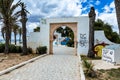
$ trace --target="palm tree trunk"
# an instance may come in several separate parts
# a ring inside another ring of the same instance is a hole
[[[19,34],[19,43],[21,43],[21,34]]]
[[[5,30],[6,34],[5,43],[5,49],[4,53],[7,54],[9,53],[9,39],[10,39],[9,35],[10,29],[9,31],[9,26],[8,22],[8,20],[4,22],[7,24],[8,24],[8,25],[5,25],[7,28]]]
[[[120,36],[120,0],[114,0],[116,12],[117,21],[118,23],[119,34]]]
[[[95,12],[94,7],[91,7],[91,9],[89,13],[89,46],[88,55],[87,56],[91,58],[94,58],[95,57],[94,50],[94,24],[96,15]]]
[[[95,57],[94,54],[94,30],[92,24],[93,26],[93,22],[90,18],[89,22],[91,27],[89,29],[89,44],[88,57],[92,57],[91,58]]]
[[[22,20],[22,30],[23,34],[22,32],[23,45],[23,53],[20,55],[26,55],[27,53],[27,45],[26,32],[26,24],[27,20],[28,19],[24,18]]]
[[[14,42],[16,46],[16,32],[14,32],[14,39],[15,41]]]
[[[11,33],[12,31],[10,29],[9,34],[9,42],[11,45]]]
[[[21,3],[21,17],[22,29],[22,33],[23,37],[22,35],[23,43],[23,53],[20,55],[26,55],[27,53],[27,45],[26,32],[26,28],[27,16],[27,12],[29,12],[25,9],[25,5],[22,1]]]
[[[9,53],[9,32],[6,32],[6,36],[5,45],[5,49],[4,53],[7,54]]]

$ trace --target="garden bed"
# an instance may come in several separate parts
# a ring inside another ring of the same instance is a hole
[[[116,69],[114,69],[104,70],[102,69],[97,71],[97,77],[95,78],[93,78],[86,76],[86,80],[120,80],[120,68]]]
[[[114,65],[101,60],[101,58],[100,57],[90,58],[86,57],[88,56],[82,55],[81,54],[81,58],[83,62],[86,61],[87,61],[86,64],[84,62],[83,67],[84,71],[86,80],[120,80],[120,66],[114,66]],[[92,76],[87,73],[86,74],[86,70],[89,71],[87,70],[94,71],[93,75],[95,73],[96,76],[92,77],[90,77]]]
[[[26,61],[35,57],[39,55],[37,54],[29,54],[24,56],[20,56],[20,54],[18,53],[11,53],[7,55],[6,55],[2,53],[0,53],[0,71],[1,71],[8,68],[18,64],[22,62]]]
[[[81,56],[81,60],[100,60],[101,58],[102,57],[98,57],[98,56],[94,58],[90,58],[85,55],[79,55]]]

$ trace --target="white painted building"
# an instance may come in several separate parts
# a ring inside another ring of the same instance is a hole
[[[89,17],[87,16],[82,16],[78,17],[64,18],[53,18],[41,19],[40,32],[34,32],[30,33],[30,35],[28,39],[28,46],[32,48],[33,48],[34,52],[35,52],[36,47],[41,46],[47,46],[48,50],[47,52],[49,53],[47,54],[52,53],[52,49],[54,48],[50,48],[54,46],[51,45],[51,41],[52,43],[53,41],[52,35],[53,37],[53,32],[58,28],[62,26],[67,26],[73,30],[75,38],[74,41],[77,54],[83,54],[87,55],[88,51],[89,43]],[[103,42],[111,44],[115,44],[106,39],[105,35],[104,37],[104,32],[102,31],[96,31],[95,34],[95,44],[97,44],[97,41]]]

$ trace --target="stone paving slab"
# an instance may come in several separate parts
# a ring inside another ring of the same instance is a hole
[[[53,54],[56,55],[76,55],[75,52],[75,48],[71,47],[69,47],[58,45],[59,46],[54,46],[53,49]]]
[[[80,74],[78,58],[77,56],[69,55],[49,55],[45,57],[39,59],[34,62],[28,64],[24,66],[9,73],[5,75],[1,76],[0,75],[0,80],[80,80]]]
[[[114,68],[115,69],[120,68],[120,65],[115,65],[111,63],[101,60],[92,60],[93,65],[94,63],[94,68],[97,69],[104,69],[105,70]]]

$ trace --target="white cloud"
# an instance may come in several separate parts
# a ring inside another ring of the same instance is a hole
[[[27,32],[30,33],[28,32],[33,32],[33,29],[40,25],[40,23],[38,22],[34,23],[36,22],[32,23],[29,23],[28,21],[27,26]]]
[[[95,2],[92,0],[90,0],[87,2],[88,1],[88,0],[22,0],[22,1],[26,3],[28,11],[30,11],[31,14],[28,16],[34,16],[32,15],[36,16],[32,21],[37,18],[50,17],[66,17],[73,16],[88,15],[88,13],[86,13],[82,14],[82,11],[87,11],[87,9],[91,7],[92,5],[93,7],[93,2],[96,4],[94,5],[100,5],[101,1],[100,3],[100,0],[96,0],[96,2]],[[117,23],[115,15],[115,11],[114,6],[115,8],[114,1],[109,5],[107,5],[102,9],[106,10],[102,13],[99,13],[97,9],[96,12],[96,17],[101,19],[105,21],[106,22],[110,23],[110,24],[115,26],[114,30],[115,29],[117,29]],[[30,21],[28,25],[27,23],[27,25],[30,31],[38,25],[39,25],[39,22],[31,23]],[[85,3],[86,2],[88,3],[88,5],[87,6],[83,8],[81,3]],[[16,1],[18,0],[14,0]],[[110,12],[112,13],[109,13]],[[39,16],[41,17],[38,17]]]
[[[39,18],[44,18],[48,17],[46,18],[50,17],[48,18],[53,17],[68,17],[77,16],[81,15],[82,11],[82,6],[81,2],[85,2],[88,0],[22,0],[26,5],[27,10],[31,13],[28,15],[29,20],[27,21],[29,21],[27,25],[27,28],[29,29],[30,33],[34,27],[35,28],[38,24],[39,22]],[[15,3],[20,0],[15,0],[14,4]]]
[[[84,2],[83,3],[87,2],[87,0],[80,0],[80,2]]]
[[[108,23],[113,26],[113,30],[118,32],[118,26],[116,16],[115,8],[114,1],[111,3],[109,4],[111,5],[105,5],[104,9],[103,7],[104,11],[103,13],[99,13],[97,18],[98,18],[106,22],[107,23]]]
[[[103,9],[106,10],[103,12],[112,12],[110,11],[115,12],[115,8],[114,1],[109,5],[105,5]]]
[[[107,5],[105,5],[104,10],[104,12],[110,12],[111,11],[109,6]]]
[[[82,10],[81,11],[82,6],[80,5],[75,4],[79,2],[78,0],[64,0],[66,1],[62,0],[61,1],[61,3],[60,1],[58,7],[55,8],[53,12],[52,10],[52,14],[51,12],[47,17],[54,17],[58,16],[56,17],[60,16],[58,17],[63,16],[79,16],[80,15]]]
[[[107,23],[108,23],[113,26],[113,30],[118,32],[118,28],[116,16],[116,13],[102,13],[97,17],[100,19],[106,22]]]
[[[110,4],[110,8],[115,8],[115,6],[114,1]]]
[[[98,10],[97,9],[95,10],[96,16],[96,20],[98,18],[99,14]]]
[[[29,0],[21,0],[24,1],[27,5],[28,9],[32,15],[41,15],[45,17],[47,16],[48,17],[61,16],[58,14],[64,13],[61,15],[66,16],[68,16],[73,14],[74,17],[74,15],[77,16],[80,14],[81,14],[81,9],[80,11],[81,5],[76,5],[76,3],[80,3],[79,0],[59,0],[61,1],[54,0],[48,1],[50,0],[34,0],[36,1],[32,0],[27,1]],[[54,12],[55,15],[53,15]]]
[[[110,8],[114,9],[111,11],[114,12],[115,12],[115,6],[114,1],[110,4]]]
[[[97,0],[95,4],[98,5],[100,5],[100,1],[98,0]]]

